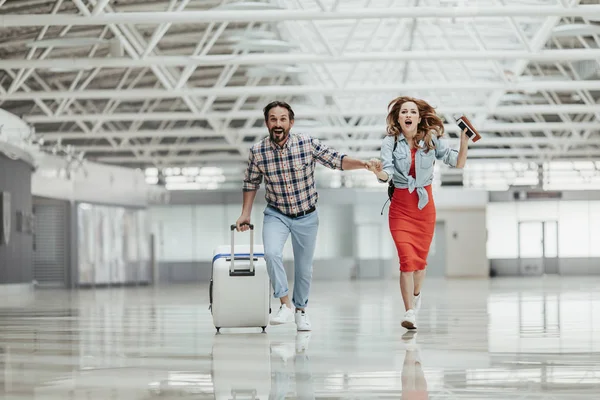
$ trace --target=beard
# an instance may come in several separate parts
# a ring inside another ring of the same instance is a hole
[[[288,138],[289,134],[289,130],[286,130],[282,128],[274,128],[269,131],[270,135],[270,140],[275,143],[279,144],[283,142]]]

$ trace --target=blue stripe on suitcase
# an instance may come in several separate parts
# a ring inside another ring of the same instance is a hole
[[[231,253],[222,253],[214,256],[212,261],[213,265],[216,260],[223,258],[231,257]],[[245,259],[249,259],[250,255],[249,253],[236,253],[234,254],[236,261],[238,258],[242,260]],[[264,257],[264,253],[253,253],[254,257]]]

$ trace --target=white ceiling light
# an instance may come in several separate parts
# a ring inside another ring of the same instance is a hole
[[[82,37],[78,38],[72,37],[64,37],[62,38],[48,39],[37,41],[32,41],[26,44],[27,47],[65,47],[69,48],[74,47],[86,47],[96,45],[108,44],[110,41],[102,39],[89,37]]]
[[[165,188],[168,190],[215,190],[219,188],[219,182],[209,182],[205,183],[193,182],[174,182],[172,183],[166,183]]]
[[[226,177],[222,175],[218,176],[208,175],[199,175],[194,178],[194,182],[198,183],[207,184],[212,182],[221,183],[225,182],[226,181]]]
[[[563,24],[565,25],[560,25],[554,28],[552,32],[552,36],[557,37],[583,36],[589,36],[596,35],[600,34],[600,26],[596,25],[586,24]]]
[[[218,176],[223,175],[224,172],[222,168],[216,167],[203,167],[199,169],[198,173],[199,175],[212,176]]]
[[[185,167],[181,169],[181,174],[185,176],[197,176],[199,173],[200,169],[197,167]]]
[[[158,176],[158,169],[154,167],[150,167],[145,169],[145,175],[149,177],[154,177]]]

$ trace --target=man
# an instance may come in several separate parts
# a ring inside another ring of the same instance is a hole
[[[286,102],[275,101],[268,104],[264,109],[264,119],[270,135],[252,146],[250,150],[248,166],[244,176],[242,213],[236,223],[238,232],[249,229],[244,223],[249,223],[254,199],[264,177],[265,181],[267,206],[264,211],[263,240],[265,258],[275,297],[280,299],[281,305],[275,316],[270,320],[273,325],[295,322],[299,331],[311,331],[311,324],[305,309],[307,305],[312,276],[312,266],[319,220],[316,206],[318,195],[315,188],[314,175],[316,161],[329,168],[347,170],[367,168],[367,162],[351,158],[324,145],[317,139],[308,136],[290,133],[294,120],[294,112]],[[287,278],[283,263],[283,248],[291,233],[294,258],[294,287],[292,301],[289,300]]]

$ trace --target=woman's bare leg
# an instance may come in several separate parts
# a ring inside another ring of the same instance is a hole
[[[418,271],[414,271],[414,293],[412,294],[416,295],[420,294],[421,288],[426,274],[426,270],[422,270]]]
[[[406,311],[412,308],[415,286],[413,272],[401,272],[400,279],[400,288],[403,301]]]

